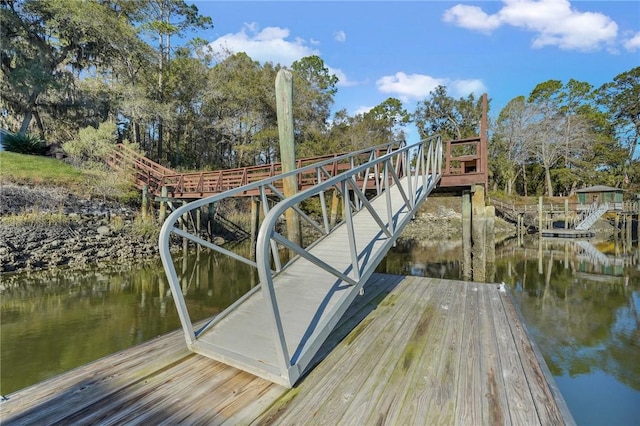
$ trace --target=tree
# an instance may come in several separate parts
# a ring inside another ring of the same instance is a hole
[[[585,103],[591,99],[590,90],[590,85],[572,80],[565,86],[559,80],[549,80],[537,85],[528,97],[528,102],[536,107],[538,117],[534,126],[535,133],[531,144],[532,152],[544,168],[546,188],[548,196],[553,196],[554,188],[552,174],[562,177],[565,192],[570,193],[577,185],[578,177],[571,169],[571,164],[579,159],[586,148],[595,142],[595,138],[591,130],[587,116],[581,113],[589,106]],[[561,158],[565,159],[563,167],[557,167]]]
[[[533,138],[532,131],[533,120],[536,115],[535,110],[532,105],[528,104],[522,95],[511,100],[500,113],[496,123],[494,134],[489,147],[492,167],[494,171],[494,180],[501,178],[504,182],[506,194],[511,195],[517,178],[522,173],[525,184],[524,188],[526,193],[526,162],[529,157],[531,149],[530,145]]]
[[[18,133],[25,134],[34,116],[42,134],[44,130],[40,114],[42,108],[59,113],[75,105],[75,74],[108,62],[113,56],[117,56],[136,36],[134,29],[127,21],[108,7],[98,2],[80,2],[72,0],[25,0],[21,1],[4,1],[0,3],[0,33],[3,41],[0,56],[0,65],[3,74],[1,96],[3,107],[15,116],[15,122],[21,122]],[[39,103],[45,96],[47,103]]]
[[[294,125],[297,150],[297,155],[312,155],[326,152],[321,148],[326,142],[326,134],[330,112],[334,97],[337,90],[336,85],[339,79],[329,71],[320,57],[312,55],[293,62],[291,67],[294,78]]]
[[[142,29],[149,33],[158,44],[157,55],[157,82],[155,99],[159,106],[166,105],[170,100],[164,85],[170,68],[171,56],[171,41],[173,36],[182,36],[188,31],[196,29],[205,29],[213,26],[211,18],[199,14],[198,9],[195,5],[187,5],[184,0],[144,0]],[[164,123],[166,116],[161,113],[162,107],[156,117],[157,123],[157,155],[160,160],[164,153]]]
[[[229,168],[253,165],[259,162],[266,162],[271,159],[271,153],[262,152],[255,139],[258,134],[275,128],[277,133],[277,124],[275,116],[275,101],[274,86],[276,70],[270,66],[263,68],[257,61],[253,61],[246,53],[237,53],[217,65],[210,71],[206,93],[203,98],[202,113],[208,118],[216,133],[214,139],[216,148],[217,166]]]
[[[445,86],[438,86],[430,95],[428,99],[418,104],[414,118],[419,133],[422,138],[426,138],[432,135],[440,134],[444,140],[462,139],[479,135],[479,127],[482,114],[482,100],[471,94],[466,98],[455,99],[447,95],[447,90]]]
[[[613,82],[607,83],[600,87],[597,92],[599,101],[607,108],[615,128],[616,137],[620,140],[627,149],[627,162],[631,162],[640,157],[640,151],[638,148],[640,141],[640,67],[636,67],[628,71],[621,73],[614,78]]]

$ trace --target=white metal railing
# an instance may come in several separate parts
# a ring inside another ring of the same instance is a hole
[[[603,215],[609,210],[609,206],[607,202],[600,204],[594,202],[590,210],[589,209],[584,217],[575,227],[576,230],[587,230]]]
[[[161,258],[170,286],[188,346],[192,348],[199,336],[218,323],[260,288],[267,305],[282,373],[287,374],[300,359],[293,359],[285,341],[283,326],[274,287],[274,278],[299,258],[303,258],[353,287],[353,291],[359,291],[394,242],[405,223],[398,223],[398,215],[392,211],[389,187],[395,184],[400,193],[406,209],[411,215],[438,183],[442,175],[443,150],[440,136],[435,136],[410,145],[396,147],[392,144],[381,145],[301,168],[297,170],[193,202],[177,209],[167,218],[161,230],[159,241]],[[169,249],[169,243],[172,233],[257,268],[261,282],[230,307],[212,319],[199,330],[195,331],[189,315]],[[244,257],[203,239],[199,236],[181,229],[176,225],[183,215],[203,206],[258,189],[265,216],[259,231],[256,246],[256,260]],[[325,201],[325,193],[333,188],[341,194],[343,202],[343,222],[346,226],[351,257],[351,266],[348,271],[335,269],[331,264],[312,255],[309,250],[334,229],[329,227],[329,213]],[[365,208],[388,239],[377,259],[371,259],[364,255],[365,247],[358,247],[352,216]],[[300,217],[321,236],[306,247],[294,242],[279,233],[276,226],[288,209],[294,209]],[[287,198],[276,188],[276,181],[311,172],[316,174],[318,184]],[[321,207],[321,217],[315,220],[300,209],[300,203],[318,197]],[[386,197],[386,212],[375,211],[366,192],[368,188],[375,188],[375,197]],[[351,169],[334,176],[329,167],[337,161],[351,161]],[[296,255],[285,264],[280,255],[280,248],[286,248]],[[267,195],[275,195],[281,200],[270,208]],[[365,162],[354,161],[365,157]],[[305,363],[311,360],[308,354]]]

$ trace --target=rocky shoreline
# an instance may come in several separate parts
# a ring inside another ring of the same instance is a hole
[[[131,262],[158,256],[158,240],[143,232],[137,219],[138,209],[107,200],[84,199],[59,188],[30,187],[8,184],[4,184],[0,191],[0,247],[0,273],[37,270],[66,265],[74,267],[85,267],[89,264],[105,262]]]
[[[120,264],[133,263],[157,258],[159,254],[157,238],[158,225],[140,223],[138,206],[128,206],[104,199],[85,199],[60,188],[29,187],[5,183],[0,189],[0,242],[0,273],[31,271],[62,266],[84,268],[89,265],[116,262]],[[459,199],[442,197],[437,202],[427,202],[399,238],[399,244],[410,244],[418,242],[422,246],[429,243],[457,243],[461,241],[461,219]],[[515,234],[515,226],[496,218],[496,240],[505,239]]]

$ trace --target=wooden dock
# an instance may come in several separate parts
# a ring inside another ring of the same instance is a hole
[[[590,238],[595,236],[595,232],[588,230],[583,230],[567,229],[558,228],[554,229],[541,230],[542,237],[549,238]]]
[[[105,358],[12,394],[0,406],[0,421],[3,425],[34,424],[262,424],[346,425],[391,424],[503,424],[542,425],[575,424],[554,382],[526,330],[509,293],[497,285],[435,279],[376,274],[367,282],[365,294],[354,301],[316,356],[314,367],[292,390],[188,351],[181,330]]]

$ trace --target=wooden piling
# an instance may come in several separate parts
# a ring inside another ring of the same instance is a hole
[[[142,196],[141,215],[143,220],[146,220],[148,215],[149,206],[148,191],[148,184],[145,184],[142,189]]]
[[[564,201],[564,229],[568,229],[569,225],[569,201],[567,197]]]
[[[260,213],[260,200],[256,197],[251,197],[251,234],[250,241],[251,248],[252,258],[255,259],[256,253],[256,249],[257,237],[259,229]]]
[[[472,195],[472,217],[471,222],[472,244],[472,272],[474,281],[486,282],[486,248],[487,242],[486,240],[485,193],[483,185],[476,185]]]
[[[337,221],[340,203],[338,190],[334,189],[333,191],[331,204],[330,223],[329,222],[330,228],[334,227]]]
[[[485,232],[486,238],[486,247],[485,254],[486,252],[487,275],[487,282],[495,281],[495,206],[485,206],[486,228]]]
[[[463,272],[463,279],[470,280],[472,276],[471,269],[471,248],[472,244],[471,239],[471,214],[472,210],[471,205],[471,195],[470,191],[463,191],[462,197],[462,232],[463,254],[463,262],[462,266]]]
[[[168,191],[166,186],[161,187],[161,197],[160,204],[159,217],[159,221],[161,224],[164,223],[165,219],[166,219],[167,205]]]
[[[277,74],[275,83],[277,115],[279,137],[280,153],[283,174],[296,169],[295,157],[293,119],[293,77],[291,72],[285,69],[280,69]],[[299,220],[297,213],[292,209],[287,209],[286,216],[287,231],[289,240],[296,244],[301,246],[301,232]],[[296,193],[298,188],[296,176],[292,176],[287,178],[283,179],[283,190],[285,197],[290,197]]]
[[[543,230],[543,197],[541,196],[539,197],[538,208],[538,232],[541,236],[541,234]]]

